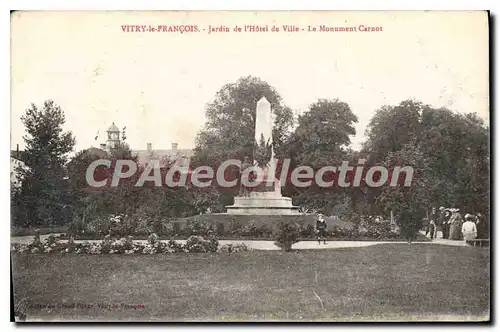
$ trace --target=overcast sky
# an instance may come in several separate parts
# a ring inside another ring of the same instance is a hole
[[[299,114],[319,98],[337,98],[348,103],[359,119],[356,136],[351,139],[355,148],[363,139],[366,126],[376,109],[383,105],[394,105],[405,99],[413,98],[436,107],[444,106],[459,112],[476,112],[488,122],[488,31],[487,14],[479,12],[389,12],[385,13],[349,12],[270,12],[264,13],[230,12],[94,12],[18,13],[12,15],[11,36],[12,121],[11,146],[23,147],[22,136],[25,132],[19,117],[32,102],[40,106],[47,99],[52,99],[65,110],[67,118],[65,129],[72,131],[76,137],[76,151],[105,141],[104,131],[114,121],[119,128],[126,126],[127,140],[133,149],[146,149],[146,143],[150,141],[155,149],[170,148],[172,142],[178,142],[180,148],[193,148],[196,134],[204,123],[204,107],[223,85],[248,75],[260,77],[276,88],[286,104]],[[208,27],[224,25],[232,29],[236,24],[282,25],[293,24],[304,30],[295,33],[277,32],[245,33],[207,33]],[[152,25],[199,25],[200,33],[122,32],[122,24]],[[306,32],[309,26],[381,26],[383,32]],[[99,129],[101,134],[98,141],[93,140]]]

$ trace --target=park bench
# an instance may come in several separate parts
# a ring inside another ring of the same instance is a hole
[[[468,242],[474,246],[478,246],[482,247],[486,245],[487,243],[489,246],[490,239],[475,239],[471,240],[466,241]]]

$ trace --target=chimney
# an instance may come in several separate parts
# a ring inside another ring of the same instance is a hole
[[[152,143],[147,143],[147,148],[148,154],[151,154],[152,152]]]
[[[105,150],[106,150],[106,144],[105,143],[101,143],[100,145],[100,149]]]
[[[16,149],[16,158],[19,158],[19,144],[17,144]]]
[[[172,143],[172,155],[176,155],[178,152],[178,143]]]

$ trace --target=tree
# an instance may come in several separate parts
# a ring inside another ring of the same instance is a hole
[[[301,165],[306,165],[317,168],[335,163],[343,160],[347,154],[351,136],[356,134],[354,124],[358,122],[357,116],[353,113],[348,104],[337,99],[332,100],[320,99],[318,101],[309,106],[309,110],[298,118],[298,126],[291,136],[288,145],[288,149],[296,164]]]
[[[397,187],[385,186],[377,200],[378,205],[380,205],[382,210],[387,214],[392,210],[398,218],[398,223],[403,235],[407,238],[410,243],[418,231],[422,226],[422,220],[430,203],[430,199],[429,190],[432,180],[428,162],[426,158],[419,148],[411,144],[405,144],[399,151],[389,153],[384,163],[390,170],[397,166],[411,166],[414,170],[414,175],[413,180],[410,186],[404,186],[402,180]]]
[[[22,201],[22,206],[26,213],[25,225],[45,225],[65,223],[71,215],[69,207],[69,192],[66,167],[68,153],[72,151],[75,141],[71,132],[62,132],[65,121],[64,111],[52,101],[48,99],[44,104],[42,109],[38,109],[36,105],[32,105],[21,118],[27,133],[23,138],[26,147],[24,161],[27,167],[17,169],[23,179],[20,194]]]
[[[127,142],[121,141],[120,141],[118,145],[110,151],[110,157],[111,159],[130,158],[131,156],[131,151],[130,147]]]
[[[480,212],[487,214],[489,209],[489,129],[475,113],[461,114],[442,108],[437,109],[416,101],[403,101],[397,106],[385,106],[378,110],[371,120],[366,133],[367,139],[363,146],[362,152],[370,155],[369,161],[364,165],[369,166],[373,164],[385,162],[389,154],[404,150],[406,145],[410,144],[421,152],[428,166],[427,182],[428,181],[427,195],[434,206],[458,206],[472,213]],[[381,194],[381,190],[376,188],[367,188],[367,192],[376,198]]]
[[[431,191],[431,199],[437,204],[445,206],[459,206],[467,211],[474,212],[488,213],[489,207],[489,128],[485,126],[483,121],[475,113],[461,114],[454,113],[446,109],[424,111],[421,124],[424,134],[419,141],[420,148],[427,157],[436,182]]]
[[[430,108],[420,102],[410,100],[406,100],[395,106],[384,106],[377,110],[369,123],[365,133],[367,139],[363,145],[363,152],[371,154],[375,162],[379,162],[384,160],[389,152],[395,152],[399,150],[406,144],[413,143],[421,135],[420,125],[420,121],[423,110]]]
[[[291,169],[300,165],[309,166],[317,170],[323,166],[340,165],[346,158],[349,152],[350,136],[356,133],[354,126],[358,121],[357,116],[353,113],[348,104],[337,99],[332,100],[321,99],[310,105],[309,110],[298,118],[298,126],[291,135],[287,143],[286,155],[291,157]],[[345,189],[334,186],[330,188],[321,188],[313,181],[312,185],[305,188],[296,188],[289,182],[284,192],[292,197],[295,204],[302,205],[326,213],[332,213],[340,209],[339,205],[345,205],[348,201]]]

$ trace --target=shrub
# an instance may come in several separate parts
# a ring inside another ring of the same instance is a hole
[[[101,252],[104,253],[108,253],[111,251],[112,247],[112,242],[111,237],[109,234],[105,236],[105,237],[101,243]]]
[[[85,224],[83,218],[76,218],[69,224],[68,228],[68,232],[74,234],[83,234],[88,233],[88,225]]]
[[[134,245],[133,238],[132,236],[128,236],[125,241],[125,249],[128,250],[134,249],[133,248]]]
[[[259,236],[270,239],[272,238],[273,230],[271,226],[267,225],[263,225],[260,227]]]
[[[158,244],[159,242],[159,238],[157,234],[155,233],[153,233],[148,236],[148,244],[149,244],[153,246]]]
[[[90,221],[83,232],[83,234],[89,234],[94,235],[103,236],[110,233],[111,227],[111,223],[110,218],[103,216],[94,219]]]
[[[45,247],[46,246],[50,246],[56,243],[58,239],[52,234],[50,234],[44,242]]]
[[[230,232],[228,232],[232,235],[236,235],[240,234],[241,230],[242,227],[240,223],[233,219],[232,218],[229,222],[230,228]]]
[[[101,246],[99,244],[91,243],[87,241],[78,246],[75,250],[75,253],[80,254],[100,254],[100,248]]]
[[[239,244],[227,244],[220,247],[219,251],[222,252],[230,252],[228,253],[235,252],[242,252],[249,251],[249,248],[243,243]]]
[[[219,242],[218,242],[217,238],[213,237],[208,241],[206,242],[209,242],[205,244],[206,246],[207,252],[217,252],[219,246]]]
[[[190,236],[186,242],[185,247],[185,248],[187,252],[205,252],[204,243],[204,239],[200,236]]]
[[[224,223],[222,222],[217,222],[216,225],[216,231],[215,231],[217,235],[222,236],[224,235]]]
[[[209,240],[204,240],[203,237],[199,236],[191,236],[186,242],[185,246],[184,247],[184,251],[192,253],[207,252],[216,252],[218,248],[218,240],[214,237],[213,237]]]
[[[275,245],[279,247],[284,251],[290,251],[293,244],[298,242],[299,232],[299,227],[296,223],[284,221],[279,221],[276,227],[276,229],[273,235],[275,241]]]
[[[174,235],[181,235],[182,232],[180,222],[171,222],[172,225],[174,230]]]
[[[137,226],[135,230],[135,234],[138,235],[147,235],[152,233],[153,232],[153,228],[148,218],[143,217],[141,218],[140,218],[137,224]]]
[[[183,246],[177,242],[173,240],[170,240],[167,244],[168,251],[174,253],[184,252],[183,247]]]
[[[259,228],[258,222],[254,221],[256,220],[251,220],[250,222],[242,227],[240,231],[240,235],[242,236],[255,238],[257,237],[261,237],[264,232],[265,228],[262,224]]]
[[[162,224],[162,228],[160,234],[163,235],[170,237],[174,236],[176,231],[174,226],[173,223],[169,222],[165,222],[163,223]]]
[[[313,225],[309,224],[308,225],[300,227],[299,235],[302,237],[306,238],[310,238],[314,237],[315,233],[315,228]]]

